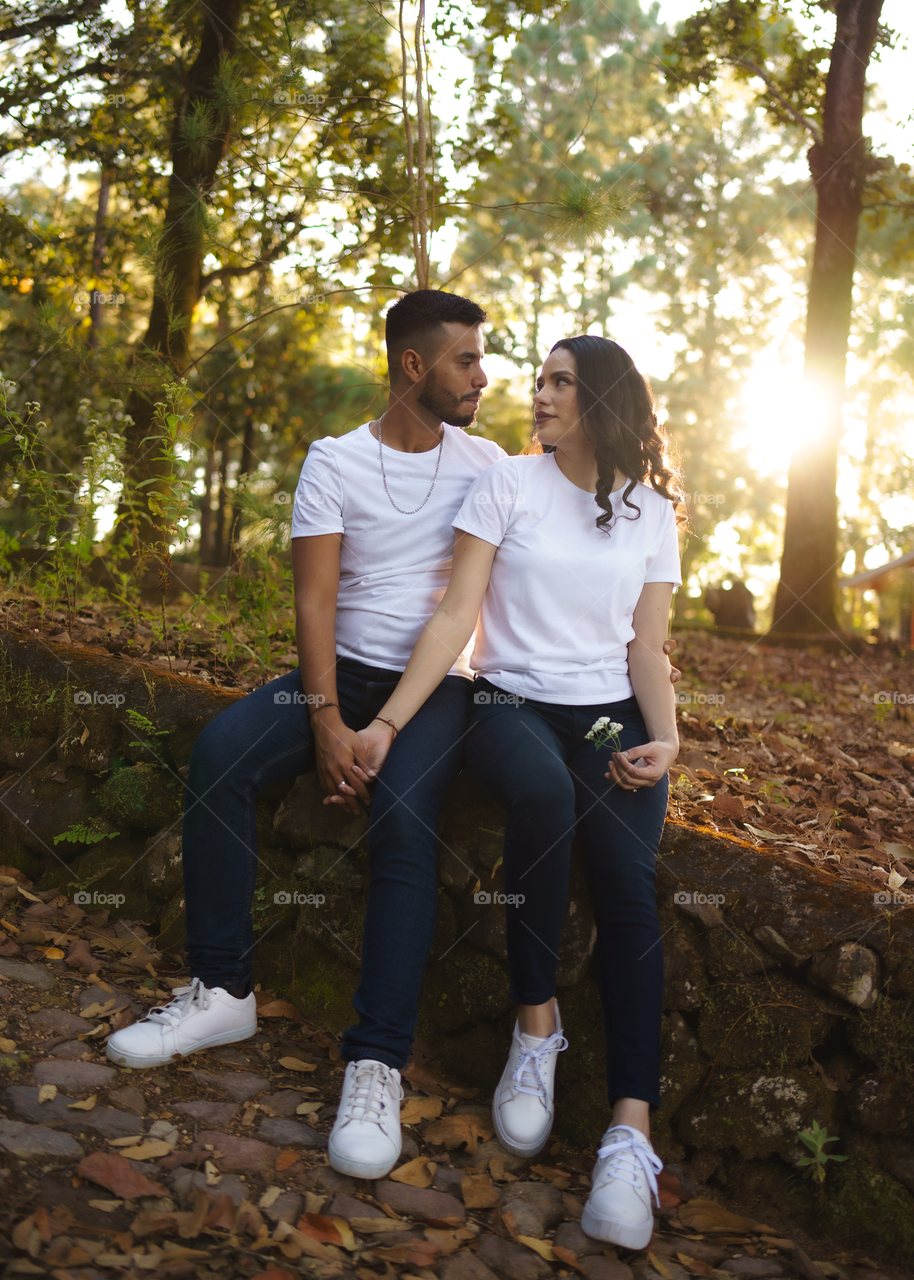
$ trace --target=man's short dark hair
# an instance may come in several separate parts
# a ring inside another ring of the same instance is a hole
[[[476,303],[466,298],[439,290],[417,290],[400,297],[387,312],[385,332],[390,376],[392,380],[399,376],[401,353],[411,348],[419,351],[423,356],[430,357],[441,336],[440,329],[446,323],[457,323],[475,327],[485,322],[487,313]]]

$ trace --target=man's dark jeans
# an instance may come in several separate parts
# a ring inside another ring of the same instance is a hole
[[[472,682],[449,675],[397,736],[377,780],[371,808],[368,842],[371,880],[362,951],[361,978],[353,1000],[360,1021],[345,1033],[341,1055],[347,1060],[373,1058],[399,1069],[407,1065],[417,1016],[417,1006],[437,918],[437,827],[444,794],[461,764]],[[183,829],[183,849],[188,957],[191,974],[211,986],[236,987],[250,980],[254,942],[251,909],[258,873],[254,801],[267,785],[315,769],[315,752],[298,669],[248,694],[208,724],[195,743],[188,776]],[[344,723],[361,730],[380,711],[402,674],[339,658],[337,669],[338,697]],[[270,868],[262,866],[262,880],[269,886]]]

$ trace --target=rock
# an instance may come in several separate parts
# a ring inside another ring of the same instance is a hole
[[[575,1196],[568,1192],[562,1192],[562,1203],[563,1213],[565,1217],[575,1222],[580,1222],[583,1213],[584,1203],[579,1197]]]
[[[197,1070],[192,1072],[193,1078],[210,1087],[225,1092],[236,1102],[242,1102],[269,1088],[270,1083],[268,1079],[254,1074],[242,1072],[227,1075],[212,1073]]]
[[[76,1100],[60,1092],[53,1100],[38,1104],[38,1088],[16,1085],[5,1088],[3,1095],[14,1115],[31,1124],[55,1124],[58,1128],[73,1132],[93,1131],[106,1138],[136,1135],[142,1133],[143,1127],[136,1116],[105,1106],[97,1106],[90,1111],[79,1111],[69,1110],[69,1104]]]
[[[328,1138],[306,1124],[281,1117],[266,1117],[259,1123],[257,1131],[261,1139],[276,1146],[287,1147],[300,1147],[314,1149],[327,1148]]]
[[[144,886],[153,901],[163,903],[171,900],[183,887],[182,836],[180,828],[166,826],[148,839],[145,843],[141,868]]]
[[[41,1009],[30,1015],[29,1022],[31,1028],[48,1035],[64,1035],[71,1034],[75,1036],[86,1032],[87,1025],[85,1020],[60,1008],[47,1008]]]
[[[909,1082],[901,1076],[886,1072],[868,1076],[856,1081],[848,1096],[847,1102],[849,1115],[854,1122],[870,1132],[889,1136],[908,1134],[914,1129],[914,1100]]]
[[[179,1134],[177,1127],[169,1121],[164,1119],[160,1119],[155,1121],[150,1125],[146,1136],[150,1139],[154,1139],[167,1142],[170,1146],[174,1147],[177,1145]]]
[[[683,1143],[701,1150],[734,1148],[744,1159],[765,1159],[776,1153],[792,1165],[807,1150],[796,1138],[799,1131],[810,1128],[814,1119],[831,1129],[834,1123],[835,1097],[818,1076],[797,1070],[788,1070],[777,1074],[737,1073],[714,1076],[703,1096],[685,1102],[675,1128]]]
[[[346,1194],[337,1194],[331,1202],[329,1207],[324,1210],[329,1216],[338,1216],[348,1219],[382,1216],[380,1210],[375,1207],[357,1199],[353,1196]]]
[[[881,983],[881,962],[877,953],[869,948],[850,942],[835,944],[814,957],[808,976],[812,983],[862,1009],[870,1009],[876,1005]]]
[[[302,1209],[302,1197],[294,1192],[284,1191],[268,1206],[261,1210],[265,1217],[274,1222],[284,1222],[294,1225],[300,1216]]]
[[[105,708],[88,705],[69,704],[64,712],[60,733],[56,745],[58,758],[69,765],[76,766],[94,773],[106,773],[111,769],[112,760],[119,750],[121,737],[120,729]]]
[[[697,920],[707,929],[713,929],[724,924],[723,914],[717,906],[705,902],[701,900],[705,895],[680,890],[673,894],[673,901],[676,906],[687,915]]]
[[[667,933],[663,940],[664,960],[664,985],[663,1010],[692,1010],[699,1007],[704,979],[704,971],[702,959],[698,949],[688,936],[680,923],[678,926]]]
[[[26,773],[38,766],[54,746],[53,740],[46,737],[23,738],[9,734],[2,734],[0,738],[0,763],[9,769]]]
[[[677,1254],[681,1252],[698,1261],[704,1262],[714,1267],[729,1257],[733,1250],[702,1240],[655,1240],[651,1245],[651,1249],[657,1256],[665,1258],[676,1258]]]
[[[13,820],[17,838],[29,849],[43,858],[48,857],[48,849],[53,850],[55,859],[71,859],[84,850],[85,846],[63,843],[55,847],[53,841],[55,836],[77,824],[88,824],[92,819],[93,793],[98,781],[93,775],[81,769],[67,766],[54,759],[24,774],[3,792],[4,814]]]
[[[58,1130],[0,1118],[0,1145],[5,1151],[22,1159],[37,1158],[54,1158],[63,1161],[81,1159],[84,1154],[82,1147],[70,1136]]]
[[[518,1233],[540,1239],[546,1235],[547,1231],[561,1221],[563,1216],[562,1193],[549,1183],[518,1182],[508,1185],[502,1193],[499,1204],[502,1213],[511,1212],[516,1219]]]
[[[297,1106],[306,1100],[306,1095],[298,1091],[292,1089],[283,1090],[261,1097],[258,1101],[259,1108],[268,1115],[290,1118],[295,1115]]]
[[[239,1108],[237,1104],[229,1103],[219,1103],[202,1100],[174,1103],[173,1109],[203,1123],[221,1127],[229,1125],[238,1112]]]
[[[581,1258],[581,1265],[587,1280],[633,1280],[633,1273],[632,1268],[622,1262],[599,1255]],[[674,1280],[688,1280],[687,1276],[681,1267],[674,1267],[665,1264],[670,1272],[674,1274]],[[652,1278],[659,1274],[650,1267],[650,1274]]]
[[[171,771],[152,764],[141,763],[120,770],[107,778],[96,794],[95,801],[98,808],[117,828],[159,828],[171,825],[180,819],[183,786]]]
[[[495,1276],[492,1270],[477,1256],[466,1251],[462,1250],[442,1260],[437,1267],[436,1274],[440,1280],[495,1280]]]
[[[549,1280],[553,1273],[548,1263],[532,1250],[509,1239],[504,1239],[494,1234],[490,1234],[484,1238],[475,1256],[505,1280]]]
[[[437,1168],[432,1184],[433,1189],[449,1193],[459,1197],[463,1180],[466,1175],[466,1170],[441,1164]]]
[[[115,1083],[118,1075],[116,1069],[92,1062],[72,1061],[46,1061],[36,1063],[33,1068],[33,1073],[39,1085],[51,1084],[68,1093],[87,1093],[105,1088]]]
[[[455,1217],[463,1222],[466,1212],[463,1203],[452,1195],[428,1188],[416,1188],[401,1183],[385,1180],[376,1183],[374,1194],[379,1203],[386,1204],[396,1212],[408,1216],[424,1219],[428,1218],[437,1219]]]
[[[770,959],[760,945],[753,939],[731,926],[723,930],[712,930],[707,937],[707,969],[712,978],[725,981],[762,973],[770,966]]]
[[[50,1058],[64,1059],[72,1061],[89,1061],[92,1057],[92,1050],[88,1048],[86,1043],[77,1041],[70,1041],[56,1045],[47,1051]]]
[[[403,1133],[401,1139],[401,1157],[406,1160],[418,1157],[420,1153],[418,1144],[415,1138],[409,1133]]]
[[[128,1085],[109,1091],[108,1101],[114,1103],[117,1107],[140,1117],[144,1116],[146,1111],[146,1100],[140,1089],[133,1085]],[[181,1108],[176,1106],[176,1110]]]
[[[207,1131],[200,1132],[192,1149],[195,1154],[200,1154],[205,1158],[213,1159],[221,1172],[257,1172],[268,1174],[272,1172],[276,1155],[275,1148],[255,1139],[243,1138],[217,1131]],[[218,1159],[205,1149],[210,1146],[223,1154]]]
[[[721,1264],[719,1269],[732,1274],[757,1278],[778,1277],[784,1275],[784,1270],[780,1263],[773,1259],[754,1257],[741,1257],[731,1259]]]
[[[355,1179],[337,1172],[328,1165],[324,1165],[317,1170],[314,1180],[314,1190],[333,1195],[354,1195],[359,1189],[360,1185]]]
[[[333,844],[345,849],[351,849],[363,839],[368,829],[368,815],[353,815],[337,806],[323,805],[323,794],[315,772],[298,776],[291,790],[277,809],[273,824],[275,833],[281,842],[291,846]]]
[[[81,1011],[95,1005],[106,1005],[109,1000],[115,1000],[109,1012],[116,1012],[123,1008],[130,1007],[135,1014],[141,1012],[140,1006],[132,1001],[128,993],[116,988],[106,992],[101,986],[93,984],[79,991],[78,1003]],[[84,1032],[90,1030],[93,1024],[91,1020],[80,1019]]]
[[[765,925],[755,930],[753,935],[755,939],[769,954],[782,963],[797,966],[804,964],[809,958],[809,953],[804,953],[794,948],[771,926]]]
[[[578,1222],[563,1222],[555,1232],[554,1243],[561,1247],[569,1249],[580,1258],[591,1255],[601,1254],[607,1247],[606,1242],[596,1240],[585,1233]]]
[[[292,873],[295,878],[327,885],[335,885],[342,889],[361,890],[363,881],[362,873],[354,858],[340,855],[340,849],[336,846],[319,845],[300,857],[294,865]]]
[[[211,1196],[216,1197],[227,1194],[237,1207],[245,1200],[250,1198],[251,1189],[237,1177],[231,1174],[225,1174],[216,1185],[207,1185],[206,1173],[182,1168],[174,1171],[167,1180],[169,1185],[181,1201],[189,1200],[194,1190],[201,1189]]]
[[[50,972],[40,966],[17,960],[0,958],[0,977],[12,981],[23,983],[41,990],[57,990],[57,981]]]
[[[814,1047],[823,1041],[835,1020],[822,1006],[821,998],[802,986],[781,975],[773,975],[769,978],[750,978],[744,981],[724,982],[710,988],[704,993],[698,1025],[698,1037],[703,1052],[722,1069],[733,1068],[740,1070],[760,1068],[769,1073],[790,1066],[801,1066],[807,1063]]]

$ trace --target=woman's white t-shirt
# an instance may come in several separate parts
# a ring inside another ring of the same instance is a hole
[[[371,666],[397,671],[404,670],[419,636],[441,601],[451,575],[454,537],[452,522],[474,480],[506,453],[495,443],[446,424],[437,478],[427,503],[412,515],[397,511],[386,493],[379,458],[379,446],[367,423],[338,438],[328,437],[310,444],[294,498],[291,537],[341,534],[340,577],[336,617],[336,652]],[[384,471],[394,502],[407,513],[420,506],[433,484],[439,449],[414,454],[384,447]],[[468,645],[450,672],[471,678]]]
[[[640,508],[640,516],[621,502],[625,486],[610,495],[616,517],[608,534],[595,526],[601,512],[592,495],[575,485],[562,473],[553,454],[504,458],[481,474],[467,494],[453,525],[498,547],[483,602],[470,666],[480,675],[509,692],[542,702],[573,705],[604,704],[633,696],[628,671],[627,646],[634,637],[632,617],[644,584],[650,582],[682,583],[673,503],[640,482],[628,498]]]

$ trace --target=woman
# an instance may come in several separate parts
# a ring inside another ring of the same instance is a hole
[[[659,1052],[663,962],[654,891],[654,864],[666,813],[669,767],[679,751],[669,662],[663,651],[673,585],[680,582],[674,494],[649,387],[624,349],[609,340],[587,334],[555,344],[543,367],[533,402],[537,437],[545,453],[499,460],[475,480],[456,519],[453,573],[442,603],[426,627],[395,691],[363,736],[372,766],[442,678],[479,624],[472,665],[478,677],[465,759],[501,796],[507,808],[503,870],[508,906],[507,935],[512,997],[520,1004],[510,1054],[492,1105],[498,1136],[510,1151],[532,1157],[546,1144],[552,1125],[556,1054],[567,1047],[554,997],[556,968],[574,833],[583,845],[598,931],[597,962],[606,1033],[611,1125],[603,1137],[582,1225],[589,1235],[634,1249],[647,1246],[653,1226],[651,1199],[662,1164],[649,1143],[649,1111],[659,1105]]]

